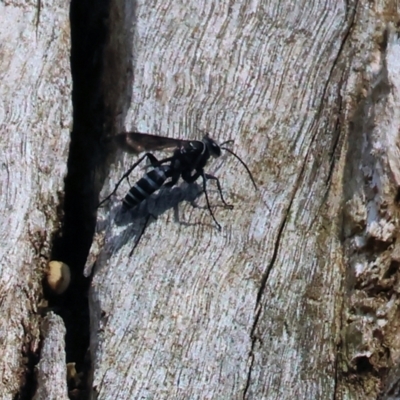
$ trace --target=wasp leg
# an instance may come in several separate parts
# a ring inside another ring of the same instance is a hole
[[[215,180],[217,184],[218,190],[222,201],[226,207],[226,208],[231,209],[233,209],[233,205],[227,203],[224,198],[222,192],[222,188],[220,182],[218,178],[212,175],[208,174],[204,174],[204,175],[206,179]]]
[[[206,185],[206,180],[207,182],[206,175],[208,174],[205,174],[203,169],[198,169],[192,176],[182,173],[182,178],[188,183],[192,183],[196,181],[201,175],[203,179],[203,191],[205,194],[207,206],[208,210],[219,230],[221,230],[221,226],[216,219],[212,211],[209,200]]]
[[[132,172],[143,160],[147,158],[150,162],[153,167],[156,167],[166,162],[167,162],[171,161],[172,157],[169,157],[162,160],[158,160],[154,155],[150,153],[146,153],[145,155],[140,158],[137,162],[133,164],[117,183],[114,188],[112,192],[98,204],[97,209],[101,206],[115,194],[118,188],[124,179],[128,179],[129,176]]]
[[[142,229],[140,233],[137,238],[133,247],[129,254],[129,257],[131,257],[134,251],[138,245],[149,223],[151,217],[153,217],[155,220],[156,218],[153,214],[149,214],[147,217]]]
[[[221,226],[216,219],[212,211],[210,204],[206,187],[206,183],[207,179],[206,180],[206,175],[203,170],[202,172],[201,170],[201,175],[203,179],[203,190],[205,194],[206,199],[207,207],[211,215],[219,230],[221,230]]]
[[[113,196],[116,192],[119,186],[125,178],[129,178],[128,177],[133,170],[146,158],[149,158],[151,162],[153,157],[155,158],[152,154],[148,153],[145,154],[145,155],[141,157],[138,161],[131,166],[128,170],[117,183],[114,188],[112,192],[99,203],[97,207],[98,208],[102,205]]]
[[[176,173],[171,177],[171,181],[164,184],[164,187],[166,187],[170,188],[175,185],[178,181],[180,177],[180,173],[178,172]]]

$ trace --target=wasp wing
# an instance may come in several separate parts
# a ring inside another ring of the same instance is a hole
[[[167,137],[137,132],[124,132],[118,134],[113,137],[113,139],[118,146],[123,150],[129,153],[137,154],[144,151],[153,151],[174,148],[180,147],[186,145],[191,141],[180,139],[175,139]]]

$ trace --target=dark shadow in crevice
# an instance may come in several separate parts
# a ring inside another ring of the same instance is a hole
[[[129,105],[133,66],[133,32],[131,28],[134,24],[136,1],[126,5],[123,1],[97,0],[72,0],[70,6],[71,42],[71,55],[73,123],[68,161],[68,171],[65,181],[62,227],[59,234],[53,243],[51,259],[67,263],[71,270],[71,283],[67,291],[60,296],[48,295],[49,306],[63,318],[66,328],[66,354],[67,362],[75,362],[77,372],[84,372],[86,378],[90,368],[90,358],[89,351],[90,335],[88,293],[90,279],[83,276],[83,270],[94,235],[99,194],[115,152],[105,139],[121,129],[120,125],[124,118]],[[77,397],[84,399],[89,398],[89,393],[83,387]]]

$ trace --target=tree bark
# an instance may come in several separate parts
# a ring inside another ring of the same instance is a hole
[[[61,318],[50,311],[44,318],[42,322],[41,331],[43,342],[41,348],[41,358],[37,366],[37,389],[33,399],[36,400],[43,400],[54,399],[61,400],[68,399],[67,392],[67,375],[65,355],[65,327]]]
[[[190,2],[138,3],[132,23],[133,80],[130,106],[117,130],[134,130],[180,138],[201,138],[200,127],[220,142],[234,138],[234,149],[249,166],[260,188],[255,193],[245,171],[232,156],[208,165],[209,171],[221,179],[225,195],[234,206],[232,212],[216,206],[214,212],[223,229],[219,233],[205,208],[193,208],[180,200],[193,200],[185,185],[159,194],[128,219],[119,219],[119,201],[130,189],[128,181],[101,216],[97,231],[106,244],[97,259],[90,297],[94,398],[255,399],[374,399],[384,392],[386,371],[398,363],[398,349],[397,331],[397,262],[392,253],[396,247],[397,209],[399,42],[394,22],[398,12],[394,0],[372,4],[365,2]],[[104,198],[134,161],[130,155],[119,158],[102,193]],[[129,255],[139,235],[146,212],[159,215],[156,222],[150,223],[133,254]],[[143,175],[142,169],[132,173],[131,184]],[[177,223],[172,208],[178,204],[180,217]],[[212,204],[218,204],[218,193],[212,193]],[[127,2],[124,16],[132,13]],[[204,207],[204,196],[197,202]]]
[[[52,237],[59,227],[60,217],[57,212],[57,205],[62,202],[63,190],[63,179],[66,172],[71,116],[71,79],[69,65],[69,54],[70,38],[68,12],[69,1],[25,2],[0,2],[0,40],[1,46],[0,69],[1,73],[0,98],[0,140],[1,144],[0,159],[0,312],[2,316],[0,320],[0,399],[13,399],[31,396],[34,385],[33,366],[37,360],[40,342],[38,305],[42,296],[41,282],[44,267],[50,255],[50,245]],[[53,375],[54,383],[58,378]]]
[[[220,143],[233,138],[232,149],[245,161],[259,186],[256,192],[243,166],[228,153],[207,165],[207,171],[221,179],[224,196],[235,209],[222,208],[216,187],[207,182],[214,214],[223,229],[216,229],[198,185],[183,184],[160,191],[127,216],[121,217],[120,201],[145,171],[139,167],[98,214],[97,232],[84,274],[93,274],[89,295],[91,332],[91,377],[88,387],[92,399],[394,399],[399,398],[399,246],[397,242],[399,189],[400,64],[399,11],[395,0],[376,2],[225,2],[128,2],[113,1],[103,22],[109,28],[106,46],[94,52],[93,64],[83,63],[88,72],[103,57],[103,79],[93,95],[99,102],[103,92],[107,134],[132,130],[185,139],[200,139],[204,130]],[[52,313],[40,318],[41,281],[62,216],[56,211],[63,202],[63,179],[66,171],[71,112],[70,95],[68,2],[1,3],[1,130],[0,209],[1,231],[0,310],[1,398],[67,398],[63,322]],[[118,152],[100,198],[104,198],[136,158]],[[95,129],[85,129],[93,123],[73,130],[81,138],[73,146],[90,162],[99,163],[97,150],[90,151]],[[73,266],[71,286],[84,287],[79,267]],[[71,250],[75,233],[70,218],[68,231]],[[142,237],[138,240],[148,215],[153,215]],[[82,194],[69,204],[89,201]],[[70,164],[77,176],[82,166]],[[96,190],[85,184],[90,198]],[[78,322],[71,340],[79,336]],[[85,114],[84,101],[76,109]],[[99,109],[86,102],[94,114]],[[92,86],[83,80],[84,91]]]

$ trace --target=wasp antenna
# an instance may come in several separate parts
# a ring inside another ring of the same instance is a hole
[[[223,142],[219,145],[220,147],[225,145],[228,144],[232,143],[235,141],[231,139],[229,140],[228,140],[224,142]]]
[[[219,146],[223,149],[231,154],[237,158],[244,167],[246,170],[256,190],[258,189],[253,177],[248,167],[242,159],[232,151],[229,149],[225,147]]]

